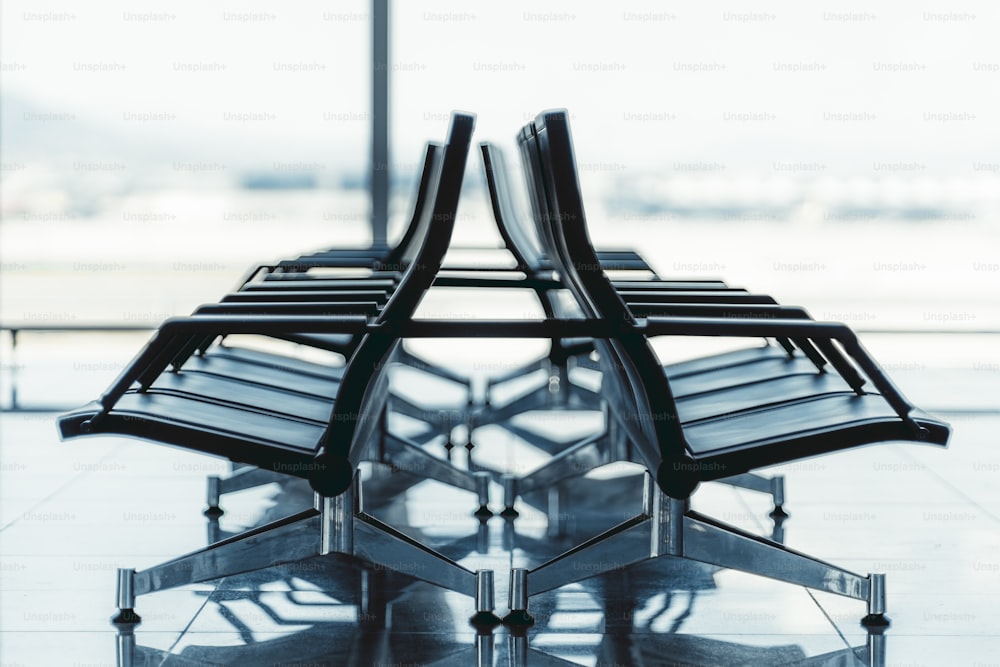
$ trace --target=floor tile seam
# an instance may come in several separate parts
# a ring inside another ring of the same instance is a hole
[[[985,514],[995,522],[1000,523],[1000,515],[969,496],[959,487],[950,480],[939,473],[935,468],[929,466],[925,469],[933,477],[950,489],[954,493],[963,499],[971,505]],[[900,448],[901,454],[915,464],[921,464],[919,460],[911,453],[904,448]]]
[[[204,596],[204,600],[192,616],[185,627],[179,632],[176,638],[167,649],[164,659],[160,664],[161,667],[174,655],[174,649],[189,631],[195,621],[211,600],[214,593],[218,591],[225,579],[224,578],[217,581],[209,594]]]
[[[820,601],[810,589],[803,587],[803,589],[812,600],[819,610],[823,615],[844,644],[845,648],[851,649],[853,647],[848,640],[838,625],[822,605]]]
[[[53,491],[35,502],[26,510],[6,524],[0,527],[0,534],[18,524],[24,515],[33,512],[39,507],[43,506],[47,502],[70,487],[88,474],[86,471],[81,471],[59,486]],[[98,463],[102,462],[121,447],[116,447],[114,450],[98,461]]]

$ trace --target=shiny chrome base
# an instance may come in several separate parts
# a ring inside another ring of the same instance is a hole
[[[360,479],[356,478],[352,490],[333,498],[316,497],[314,508],[219,541],[199,550],[142,571],[118,569],[116,602],[119,613],[111,620],[117,625],[135,625],[142,619],[134,612],[136,596],[311,558],[336,554],[351,556],[379,571],[396,572],[457,592],[469,595],[475,599],[475,622],[488,625],[493,619],[494,592],[493,572],[489,570],[470,571],[452,560],[396,530],[363,510]],[[473,480],[471,490],[482,489]]]
[[[860,575],[788,548],[779,543],[744,531],[693,511],[685,502],[665,497],[647,472],[643,512],[561,555],[532,569],[512,572],[511,611],[518,618],[530,617],[527,612],[527,597],[564,586],[596,575],[619,570],[641,562],[664,557],[682,558],[749,573],[865,601],[868,613],[861,622],[867,627],[886,627],[889,623],[886,612],[885,574]]]

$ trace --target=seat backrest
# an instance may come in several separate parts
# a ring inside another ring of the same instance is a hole
[[[643,459],[659,476],[663,469],[677,474],[679,482],[664,490],[678,497],[686,497],[697,483],[697,473],[689,456],[669,383],[656,356],[643,335],[636,327],[636,320],[603,271],[589,237],[566,111],[540,113],[534,124],[525,127],[518,138],[529,184],[538,203],[536,222],[547,253],[554,263],[561,278],[577,300],[586,317],[620,323],[619,335],[595,341],[603,371],[603,393]]]
[[[506,247],[517,263],[517,268],[525,273],[528,277],[551,281],[554,267],[543,255],[543,245],[538,240],[539,230],[527,222],[535,220],[538,212],[538,203],[532,198],[530,204],[532,215],[526,217],[515,203],[506,161],[501,150],[492,144],[485,142],[480,145],[494,219]],[[540,283],[533,286],[546,317],[559,317],[565,315],[566,305],[553,290],[551,285]],[[555,338],[552,346],[557,347],[562,344]]]
[[[407,257],[407,265],[398,285],[375,323],[380,329],[364,336],[348,364],[318,456],[325,462],[333,462],[330,475],[342,477],[331,485],[320,479],[311,478],[315,489],[328,495],[344,490],[343,462],[350,461],[352,471],[381,423],[388,394],[387,367],[399,342],[394,326],[410,319],[425,292],[431,285],[441,266],[452,235],[475,119],[473,115],[455,112],[452,118],[446,146],[435,155],[433,168],[434,176],[427,190],[424,212],[427,233],[417,249]]]
[[[617,321],[632,323],[636,320],[606,275],[589,236],[580,191],[566,111],[550,111],[539,115],[529,131],[535,138],[537,155],[535,166],[538,173],[533,180],[544,204],[539,215],[541,234],[546,242],[554,263],[558,265],[569,287],[581,304],[595,317],[613,318]]]
[[[391,249],[375,268],[379,270],[394,271],[401,271],[405,269],[404,262],[407,252],[419,245],[427,230],[428,217],[423,215],[428,200],[428,191],[439,167],[435,157],[443,148],[440,144],[433,142],[428,142],[425,149],[425,153],[415,198],[412,208],[412,214],[404,232],[398,243]]]
[[[401,261],[404,269],[398,284],[376,322],[382,324],[411,317],[427,289],[431,286],[442,265],[451,238],[475,120],[473,115],[455,112],[452,116],[448,142],[441,160],[435,169],[433,181],[426,193],[426,201],[422,208],[419,226],[426,229],[405,251]]]
[[[494,219],[505,246],[514,257],[518,268],[530,275],[538,274],[546,270],[551,271],[551,265],[544,261],[542,252],[536,240],[532,238],[532,233],[524,224],[525,218],[517,208],[513,198],[506,161],[501,150],[492,144],[484,142],[480,147]]]

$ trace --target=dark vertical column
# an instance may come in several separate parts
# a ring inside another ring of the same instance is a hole
[[[372,66],[372,151],[370,191],[371,195],[372,229],[372,245],[384,245],[387,241],[387,227],[390,183],[389,176],[388,122],[389,118],[388,97],[389,67],[388,53],[389,47],[389,0],[372,0]]]

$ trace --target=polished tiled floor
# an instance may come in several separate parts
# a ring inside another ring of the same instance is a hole
[[[863,603],[739,573],[668,559],[601,575],[531,599],[536,625],[522,635],[500,628],[482,635],[467,624],[473,600],[387,571],[366,571],[340,557],[321,558],[140,597],[136,606],[144,621],[130,634],[118,635],[108,620],[113,611],[115,567],[144,568],[203,546],[210,535],[244,529],[310,506],[312,497],[301,483],[272,484],[224,498],[227,512],[215,527],[201,515],[206,475],[227,473],[226,463],[142,442],[104,437],[59,444],[51,412],[0,415],[0,663],[4,665],[604,665],[990,665],[1000,660],[1000,452],[993,445],[1000,423],[996,371],[948,367],[910,369],[902,362],[894,375],[914,402],[952,421],[956,432],[949,450],[889,444],[784,466],[791,518],[782,525],[787,545],[858,572],[886,571],[892,627],[884,635],[870,637],[859,624]],[[472,518],[475,497],[434,482],[417,483],[404,494],[378,493],[406,476],[371,482],[366,501],[374,513],[470,568],[496,569],[498,613],[506,611],[506,570],[534,563],[615,524],[640,507],[641,479],[627,465],[564,484],[566,538],[547,537],[545,515],[527,498],[516,520]],[[749,531],[771,534],[768,497],[711,483],[695,494],[694,508]],[[485,427],[476,433],[478,462],[526,470],[543,458],[499,427]],[[595,426],[593,417],[581,415],[556,427],[564,438]],[[442,387],[418,393],[449,400],[462,398]],[[907,344],[871,338],[868,347],[905,348]],[[399,417],[393,427],[405,431],[414,425]],[[442,454],[441,440],[433,440],[428,450]]]

